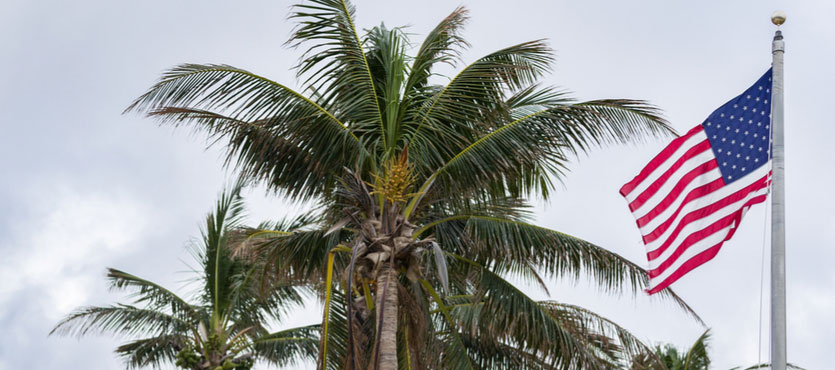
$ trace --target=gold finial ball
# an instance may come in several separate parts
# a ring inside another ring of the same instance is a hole
[[[786,14],[784,11],[778,10],[773,13],[771,17],[772,23],[778,26],[782,25],[786,20]]]

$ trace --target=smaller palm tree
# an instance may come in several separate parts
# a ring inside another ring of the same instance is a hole
[[[697,339],[687,352],[682,352],[672,344],[660,345],[655,346],[655,354],[660,362],[656,361],[648,356],[644,355],[636,356],[633,360],[631,370],[707,370],[711,362],[708,353],[710,334],[709,328]],[[729,370],[750,370],[770,368],[770,364],[765,363],[744,368],[740,367],[735,367]],[[803,368],[789,363],[786,368],[794,370],[804,370]]]
[[[319,324],[271,333],[267,328],[268,323],[279,321],[290,308],[302,302],[305,285],[280,280],[266,289],[263,285],[258,262],[234,257],[231,252],[240,223],[243,206],[239,184],[232,189],[223,193],[217,203],[215,212],[208,215],[201,241],[195,251],[202,269],[200,275],[201,287],[195,303],[191,303],[156,283],[110,267],[107,274],[112,289],[131,292],[132,303],[79,308],[59,323],[50,333],[81,336],[93,333],[112,333],[132,339],[116,349],[128,368],[157,367],[165,363],[173,363],[181,368],[193,370],[248,370],[258,359],[280,366],[289,365],[301,359],[316,359],[317,352]]]

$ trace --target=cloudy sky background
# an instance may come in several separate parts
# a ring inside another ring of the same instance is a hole
[[[185,62],[231,64],[289,84],[296,81],[290,71],[300,52],[281,47],[293,27],[286,19],[288,1],[207,2],[203,1],[81,2],[4,0],[0,20],[0,254],[3,258],[0,279],[0,369],[114,369],[123,367],[111,352],[120,340],[109,337],[77,339],[46,336],[52,325],[78,305],[113,303],[120,296],[106,292],[104,267],[113,266],[156,281],[181,292],[191,258],[185,247],[231,174],[222,169],[220,150],[205,148],[204,138],[184,130],[157,127],[152,121],[120,112],[167,68]],[[473,16],[465,34],[473,46],[464,56],[465,62],[511,44],[548,37],[558,57],[554,73],[543,82],[572,89],[580,99],[616,97],[646,99],[661,107],[680,133],[699,123],[714,109],[749,86],[769,67],[773,28],[768,19],[774,9],[785,9],[789,18],[784,30],[786,41],[787,248],[789,360],[813,370],[829,368],[831,338],[835,337],[835,268],[835,205],[829,193],[833,179],[830,144],[835,132],[831,118],[835,32],[835,3],[827,1],[672,2],[657,0],[635,2],[569,1],[463,1]],[[737,234],[714,260],[673,285],[713,329],[712,353],[716,370],[757,362],[761,254],[764,231],[764,206],[751,209]],[[538,223],[588,239],[645,266],[646,262],[633,220],[617,191],[665,144],[658,140],[639,146],[600,149],[576,161],[561,193],[538,209]],[[670,304],[643,296],[600,296],[591,285],[550,282],[552,299],[583,305],[615,320],[646,340],[689,346],[705,329]],[[359,27],[410,25],[416,43],[459,3],[447,1],[356,1]],[[300,207],[265,197],[263,190],[248,191],[252,222],[299,211]],[[313,305],[284,324],[293,326],[319,321],[319,314]],[[769,353],[764,325],[762,358]],[[538,299],[546,297],[529,286],[527,290]]]

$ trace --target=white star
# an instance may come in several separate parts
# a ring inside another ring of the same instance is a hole
[[[748,160],[750,160],[750,156],[746,156],[745,158],[746,162]]]
[[[720,113],[720,117],[724,117],[724,113]]]
[[[746,98],[749,99],[751,98],[751,95],[747,95]]]
[[[731,114],[730,119],[734,119],[735,117],[736,116],[732,115]]]
[[[723,162],[723,167],[727,166],[727,162]]]
[[[756,97],[755,100],[758,101],[761,99],[758,97]]]
[[[756,112],[758,110],[756,108],[752,108],[752,112]]]
[[[753,149],[754,145],[750,145],[749,148],[752,149]]]
[[[724,142],[726,141],[726,138],[722,137],[724,138],[720,139]]]
[[[731,179],[734,177],[729,175],[728,178]]]
[[[737,153],[736,158],[740,158],[740,154],[738,154]]]
[[[732,139],[731,144],[735,144],[735,140],[733,140]]]
[[[745,135],[747,136],[749,133],[748,131],[745,131],[744,134]]]
[[[728,126],[726,126],[726,131],[729,131],[730,129],[730,127]]]
[[[714,135],[712,137],[713,139],[717,139],[715,138],[718,136]]]
[[[761,90],[764,88],[761,86],[759,86],[758,89]]]
[[[755,158],[754,161],[757,162],[758,162],[758,158]]]
[[[739,133],[740,129],[735,129],[735,132],[738,133]]]
[[[747,169],[744,167],[743,166],[741,170],[744,171]]]
[[[762,149],[764,148],[760,147],[759,146],[758,151],[762,151]]]
[[[747,110],[747,106],[743,106],[743,110]]]
[[[732,169],[736,169],[736,165],[732,165]]]
[[[745,118],[741,117],[739,119],[740,122],[744,121],[744,119]]]
[[[767,125],[766,124],[765,129],[769,129],[769,125]]]
[[[736,104],[735,103],[733,107],[736,108],[739,106]]]
[[[754,132],[753,137],[757,138],[755,137],[758,137],[758,135],[759,134],[755,133]]]
[[[719,150],[718,148],[718,152],[721,153],[722,151],[721,147]]]
[[[711,126],[711,122],[708,121],[706,124],[708,125],[706,126]]]
[[[767,98],[766,100],[765,98],[764,103],[767,104],[768,102]]]
[[[770,91],[770,89],[766,89],[766,92],[769,93]]]

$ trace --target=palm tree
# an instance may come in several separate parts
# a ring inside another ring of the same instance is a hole
[[[295,70],[303,83],[299,90],[239,68],[215,64],[184,64],[165,72],[159,81],[125,110],[146,113],[163,123],[188,126],[208,134],[212,143],[225,143],[228,150],[227,164],[235,167],[242,178],[261,183],[290,200],[315,202],[318,210],[307,217],[306,226],[281,232],[253,229],[246,246],[273,262],[272,271],[307,278],[324,276],[323,297],[325,305],[319,367],[360,369],[512,367],[520,363],[543,368],[604,368],[616,358],[641,347],[627,332],[605,319],[579,307],[553,302],[536,302],[504,279],[509,274],[543,284],[545,278],[579,278],[587,275],[607,292],[637,291],[647,284],[645,272],[630,261],[584,240],[532,224],[527,197],[548,198],[576,155],[596,147],[674,134],[657,109],[639,100],[613,99],[577,102],[565,91],[536,84],[553,62],[552,52],[542,39],[510,46],[473,61],[440,86],[437,65],[457,65],[467,42],[460,34],[468,12],[458,7],[429,33],[414,55],[407,54],[411,42],[402,28],[373,27],[360,37],[354,22],[354,7],[346,0],[311,0],[295,6],[289,18],[299,22],[288,44],[305,50]],[[671,290],[661,293],[693,313]]]
[[[702,334],[686,352],[682,352],[672,344],[660,345],[656,345],[654,351],[657,357],[661,359],[660,364],[645,356],[633,359],[632,370],[707,370],[711,362],[707,351],[709,346],[710,334],[709,328]]]
[[[682,352],[672,344],[658,345],[654,347],[655,356],[649,356],[646,354],[639,355],[633,358],[631,368],[633,370],[708,370],[711,363],[708,353],[710,337],[711,337],[709,328],[702,334],[686,352]],[[747,367],[742,370],[751,370],[765,368],[770,368],[770,364],[764,363]],[[786,368],[800,370],[804,370],[803,368],[789,363]],[[735,367],[729,370],[739,370],[743,367]]]
[[[195,249],[202,268],[200,272],[201,287],[196,303],[191,303],[156,283],[113,268],[108,269],[107,276],[113,289],[130,292],[134,302],[130,304],[80,308],[61,321],[50,333],[81,336],[93,333],[110,332],[134,339],[115,349],[124,360],[128,368],[157,367],[164,363],[175,363],[179,367],[191,370],[249,370],[258,359],[282,366],[293,363],[300,358],[316,358],[319,324],[270,333],[266,326],[273,320],[278,320],[285,316],[289,308],[302,302],[303,287],[291,282],[278,282],[264,295],[257,282],[259,268],[253,262],[232,257],[230,243],[235,240],[234,233],[240,222],[243,207],[238,184],[230,191],[223,193],[213,214],[208,215],[200,246]]]

